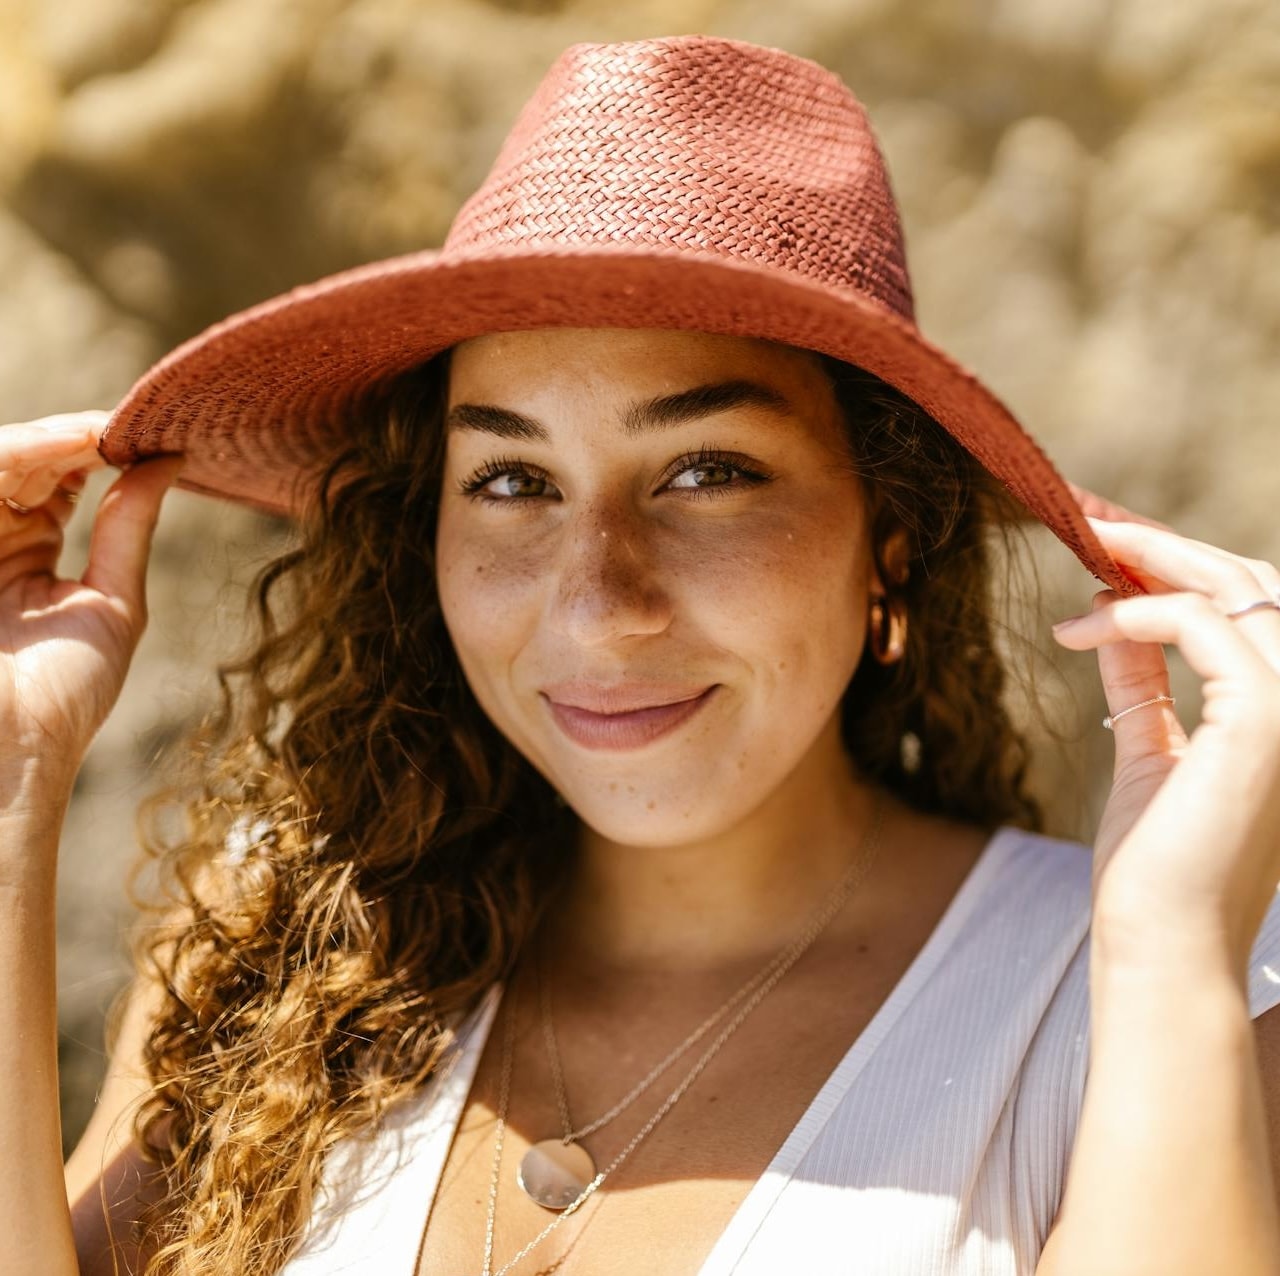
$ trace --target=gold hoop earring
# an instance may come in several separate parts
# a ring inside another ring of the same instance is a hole
[[[905,601],[898,595],[890,597],[878,596],[872,599],[870,610],[868,632],[868,642],[873,658],[882,665],[891,665],[901,660],[905,652],[908,619]]]

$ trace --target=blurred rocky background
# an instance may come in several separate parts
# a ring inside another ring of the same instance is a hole
[[[630,0],[0,0],[0,422],[115,403],[150,362],[209,323],[298,283],[366,261],[438,243],[460,201],[481,179],[517,109],[557,53],[570,42],[704,31],[781,46],[837,70],[869,106],[902,204],[922,328],[986,378],[1076,481],[1198,536],[1255,555],[1280,558],[1276,440],[1280,416],[1280,7],[1268,0]],[[66,1143],[78,1138],[102,1070],[102,1014],[124,978],[125,866],[134,858],[133,808],[157,780],[156,761],[213,696],[213,665],[239,642],[245,581],[288,532],[269,517],[175,490],[167,497],[151,573],[153,619],[121,702],[87,759],[63,841],[60,980]],[[1044,606],[1015,620],[1011,648],[1032,675],[1064,742],[1047,741],[1037,773],[1057,831],[1086,838],[1106,787],[1110,750],[1091,658],[1053,656],[1046,623],[1087,605],[1095,584],[1048,535],[1031,535]],[[68,570],[82,565],[93,502],[113,476],[99,473],[69,530]],[[1185,720],[1195,720],[1197,689],[1180,666],[1175,679]]]

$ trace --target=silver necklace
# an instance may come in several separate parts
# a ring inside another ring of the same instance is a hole
[[[795,940],[771,961],[739,1010],[722,1029],[664,1101],[604,1170],[596,1172],[571,1201],[532,1239],[495,1272],[492,1263],[498,1191],[510,1093],[515,1037],[515,1003],[504,1009],[505,1024],[494,1151],[487,1212],[483,1276],[507,1276],[511,1269],[583,1206],[613,1172],[620,1167],[681,1098],[730,1037],[822,933],[871,866],[879,846],[883,819],[883,799],[877,795],[872,817],[856,862],[847,870],[836,889]],[[743,996],[741,989],[721,1011]],[[655,1072],[645,1079],[646,1088],[659,1073]]]
[[[593,1159],[580,1140],[601,1129],[628,1108],[681,1057],[742,1000],[758,987],[788,955],[789,947],[771,959],[649,1071],[634,1087],[607,1112],[579,1128],[574,1128],[546,983],[543,977],[540,948],[535,954],[535,971],[544,1043],[555,1089],[562,1130],[560,1137],[548,1137],[533,1144],[526,1152],[517,1171],[517,1181],[526,1194],[538,1204],[554,1212],[564,1209],[581,1193],[597,1172]]]

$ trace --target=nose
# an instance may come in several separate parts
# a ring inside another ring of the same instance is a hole
[[[632,636],[650,635],[664,631],[672,619],[671,598],[653,547],[635,517],[616,507],[584,508],[565,525],[549,605],[551,626],[582,647],[604,647]]]

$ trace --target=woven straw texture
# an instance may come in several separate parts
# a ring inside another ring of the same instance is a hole
[[[183,451],[189,458],[179,485],[285,515],[300,508],[308,479],[359,419],[361,400],[383,381],[472,336],[491,331],[554,326],[674,328],[764,338],[813,349],[865,367],[912,397],[950,431],[1102,580],[1125,594],[1138,589],[1098,544],[1069,485],[1005,406],[969,372],[917,331],[899,217],[882,157],[862,106],[840,80],[813,62],[760,46],[701,36],[570,48],[556,62],[519,116],[485,182],[460,211],[443,246],[334,274],[232,316],[188,341],[144,374],[120,402],[102,438],[101,452],[115,466],[154,453]]]

